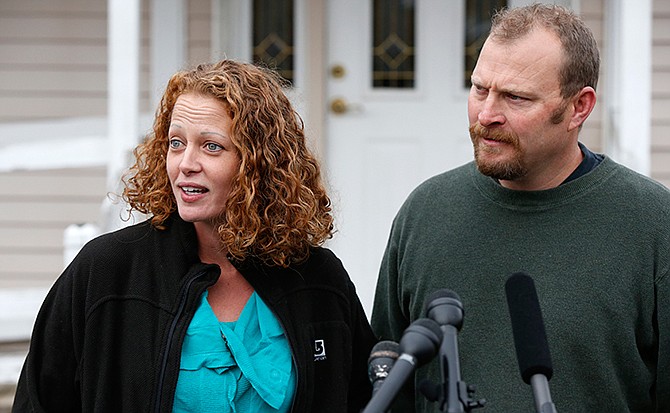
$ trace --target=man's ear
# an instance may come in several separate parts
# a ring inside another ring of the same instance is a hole
[[[595,91],[592,87],[588,86],[583,88],[579,93],[572,98],[573,111],[568,128],[570,131],[576,128],[580,128],[592,111],[596,103],[596,95]]]

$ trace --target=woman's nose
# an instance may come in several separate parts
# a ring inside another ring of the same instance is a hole
[[[191,145],[184,150],[183,155],[180,161],[179,165],[179,169],[185,174],[187,174],[199,171],[201,167],[198,154],[197,152],[197,148],[193,148]]]

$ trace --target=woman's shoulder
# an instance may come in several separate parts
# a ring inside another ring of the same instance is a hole
[[[178,219],[169,218],[160,228],[154,225],[148,220],[100,235],[85,244],[75,258],[75,262],[82,264],[94,262],[98,265],[115,263],[119,265],[123,263],[157,261],[172,262],[176,260],[185,260],[190,262],[197,259],[197,242],[195,232],[192,225]]]
[[[181,228],[179,222],[166,221],[165,228],[156,228],[149,220],[101,235],[87,243],[64,271],[62,278],[72,280],[76,283],[92,284],[99,287],[104,292],[114,282],[124,286],[143,285],[144,290],[152,290],[157,283],[169,283],[179,281],[198,261],[195,234],[190,233],[187,226]]]
[[[121,249],[134,250],[141,246],[144,242],[148,242],[155,234],[159,230],[151,225],[150,221],[147,220],[142,222],[99,235],[88,242],[82,247],[81,254],[88,255],[97,255],[113,252]]]
[[[333,251],[325,247],[313,247],[310,251],[308,258],[296,267],[319,273],[327,274],[331,277],[335,277],[343,279],[349,279],[348,274],[342,262]]]
[[[287,267],[281,267],[273,265],[266,265],[256,260],[251,259],[238,265],[238,269],[251,281],[273,284],[277,289],[288,290],[311,288],[324,288],[340,290],[348,290],[351,280],[342,262],[333,251],[324,247],[312,247],[307,258],[300,262],[291,264]]]

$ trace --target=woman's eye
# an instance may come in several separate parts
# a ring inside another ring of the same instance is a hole
[[[173,149],[175,149],[179,148],[182,144],[180,140],[175,138],[169,140],[169,147]]]
[[[207,150],[212,151],[212,152],[222,150],[223,148],[222,146],[216,143],[210,142],[206,144],[206,146]]]

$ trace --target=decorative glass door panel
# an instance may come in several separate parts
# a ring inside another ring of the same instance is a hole
[[[372,14],[373,18],[372,25],[373,36],[372,59],[373,64],[372,83],[374,88],[414,88],[415,74],[415,0],[374,0]]]

